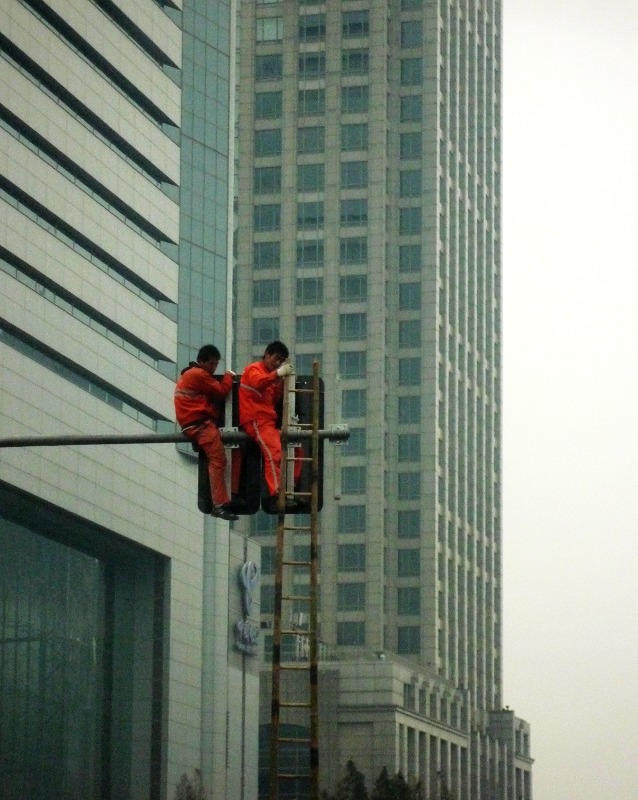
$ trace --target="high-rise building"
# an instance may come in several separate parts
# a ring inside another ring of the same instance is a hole
[[[9,0],[0,6],[0,159],[0,436],[143,435],[174,430],[172,396],[175,376],[207,341],[216,343],[229,360],[229,167],[232,163],[234,4],[231,0]],[[166,443],[11,448],[0,453],[0,793],[5,800],[28,797],[135,800],[145,797],[172,799],[183,772],[220,796],[253,800],[256,790],[257,665],[233,640],[233,625],[246,617],[236,573],[258,548],[197,511],[194,456]]]
[[[460,798],[531,798],[531,766],[528,725],[502,709],[502,652],[500,372],[501,267],[500,263],[501,7],[499,0],[347,0],[333,1],[242,0],[240,15],[241,56],[238,89],[236,340],[238,362],[258,358],[267,342],[278,337],[290,346],[298,373],[310,373],[312,360],[319,357],[326,386],[326,420],[348,422],[352,432],[347,446],[327,453],[321,532],[321,638],[339,664],[339,766],[354,757],[371,783],[383,766],[424,783],[433,794],[441,780]],[[265,566],[273,555],[269,520],[257,517],[251,531],[262,540]],[[262,612],[273,602],[267,576],[262,587]]]

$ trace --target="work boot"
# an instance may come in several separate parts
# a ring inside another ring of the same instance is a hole
[[[228,508],[228,504],[224,504],[222,505],[213,505],[211,513],[211,516],[227,521],[235,521],[239,519],[238,515],[233,512]]]

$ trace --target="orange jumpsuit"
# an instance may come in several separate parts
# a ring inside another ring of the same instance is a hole
[[[276,427],[277,418],[276,405],[283,393],[283,381],[274,370],[269,372],[261,360],[247,366],[241,377],[239,389],[239,422],[242,429],[259,445],[264,461],[264,475],[270,496],[278,494],[280,480],[281,454],[281,445],[280,432]]]
[[[217,424],[219,414],[218,406],[226,397],[232,387],[232,374],[228,371],[221,379],[211,376],[205,369],[193,363],[183,371],[176,384],[174,398],[176,418],[184,434],[194,441],[205,453],[207,457],[212,500],[215,506],[222,506],[230,500],[225,481],[226,455]]]

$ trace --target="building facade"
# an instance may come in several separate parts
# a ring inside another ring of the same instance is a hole
[[[172,400],[174,378],[206,341],[216,342],[230,361],[228,232],[233,94],[234,3],[225,1],[11,0],[0,8],[2,50],[0,280],[0,428],[3,437],[160,433],[174,430]],[[255,798],[258,682],[256,662],[234,646],[233,625],[246,616],[238,575],[243,563],[256,557],[256,548],[221,522],[202,518],[196,507],[196,471],[191,454],[170,444],[3,448],[0,464],[0,781],[3,798],[171,798],[183,773],[228,797]]]
[[[498,0],[437,2],[426,0],[344,0],[332,3],[252,0],[241,3],[238,95],[236,325],[237,362],[258,358],[267,342],[278,337],[290,346],[298,373],[310,373],[313,359],[319,358],[326,383],[326,421],[347,421],[352,432],[348,444],[327,454],[321,540],[321,638],[343,666],[341,686],[354,666],[383,659],[390,684],[408,664],[425,699],[410,708],[411,727],[397,710],[383,736],[371,738],[365,727],[379,719],[378,696],[370,693],[351,719],[351,695],[339,694],[341,766],[358,740],[370,782],[384,766],[414,780],[452,774],[447,784],[462,798],[531,797],[531,783],[520,796],[494,765],[503,762],[508,776],[517,768],[530,772],[529,752],[496,735],[489,715],[502,708],[501,592],[500,279],[501,4]],[[264,572],[272,562],[271,524],[258,516],[250,528],[263,543]],[[264,575],[262,611],[272,607],[272,588]],[[383,706],[403,692],[385,686]]]

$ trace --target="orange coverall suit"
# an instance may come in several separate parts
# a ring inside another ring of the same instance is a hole
[[[247,366],[241,377],[239,389],[239,420],[241,428],[259,445],[264,461],[264,475],[270,496],[278,494],[280,480],[281,454],[281,444],[280,433],[276,426],[277,417],[276,404],[283,395],[283,382],[274,370],[269,372],[261,360]]]
[[[184,434],[194,441],[205,453],[207,457],[212,499],[214,506],[221,506],[230,501],[225,481],[226,455],[217,424],[218,416],[217,404],[225,399],[232,387],[232,374],[227,371],[221,379],[212,376],[197,364],[193,363],[182,372],[176,384],[174,398],[176,418]]]

